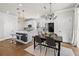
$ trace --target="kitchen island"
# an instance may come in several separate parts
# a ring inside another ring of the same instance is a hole
[[[24,30],[22,31],[16,31],[16,35],[17,37],[16,41],[20,42],[21,43],[26,44],[32,41],[33,38],[32,37],[38,34],[37,31],[37,30],[28,31]]]

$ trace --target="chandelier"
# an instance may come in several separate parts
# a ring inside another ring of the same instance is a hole
[[[46,13],[40,17],[43,18],[50,20],[53,20],[57,18],[57,16],[53,13],[55,12],[52,12],[51,6],[52,4],[53,3],[49,3],[49,5],[50,9],[49,7],[49,13]],[[46,11],[47,7],[45,6],[43,7],[45,12],[47,12],[48,12],[48,11]]]
[[[18,21],[26,20],[25,19],[24,14],[24,10],[20,9],[21,8],[17,8],[17,17]]]

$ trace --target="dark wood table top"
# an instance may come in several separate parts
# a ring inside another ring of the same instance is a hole
[[[52,37],[50,38],[54,38],[55,42],[56,41],[62,42],[63,41],[61,36],[59,36],[55,37],[56,38]],[[41,38],[45,38],[49,36],[41,36]]]
[[[46,37],[49,37],[54,38],[55,41],[62,42],[63,40],[63,38],[62,37],[57,35],[56,33],[52,33],[51,35],[49,34],[45,35],[45,34],[39,36],[42,38],[46,39]]]

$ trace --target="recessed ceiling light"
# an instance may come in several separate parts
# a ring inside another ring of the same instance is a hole
[[[20,3],[20,4],[17,5],[20,6],[20,7],[24,5]]]

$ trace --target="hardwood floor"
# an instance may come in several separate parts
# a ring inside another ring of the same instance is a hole
[[[19,43],[15,44],[10,42],[12,41],[10,39],[6,39],[8,40],[2,41],[0,43],[0,56],[32,56],[32,55],[25,51],[23,50],[26,48],[31,45],[33,44],[31,43],[30,43],[26,45]]]
[[[32,42],[29,43],[25,45],[20,43],[15,44],[10,42],[12,41],[10,39],[6,39],[8,40],[0,41],[0,56],[33,56],[33,55],[23,50],[33,44]],[[62,46],[69,48],[71,48],[76,56],[79,56],[79,48],[73,47],[72,45],[64,43],[62,43]]]

